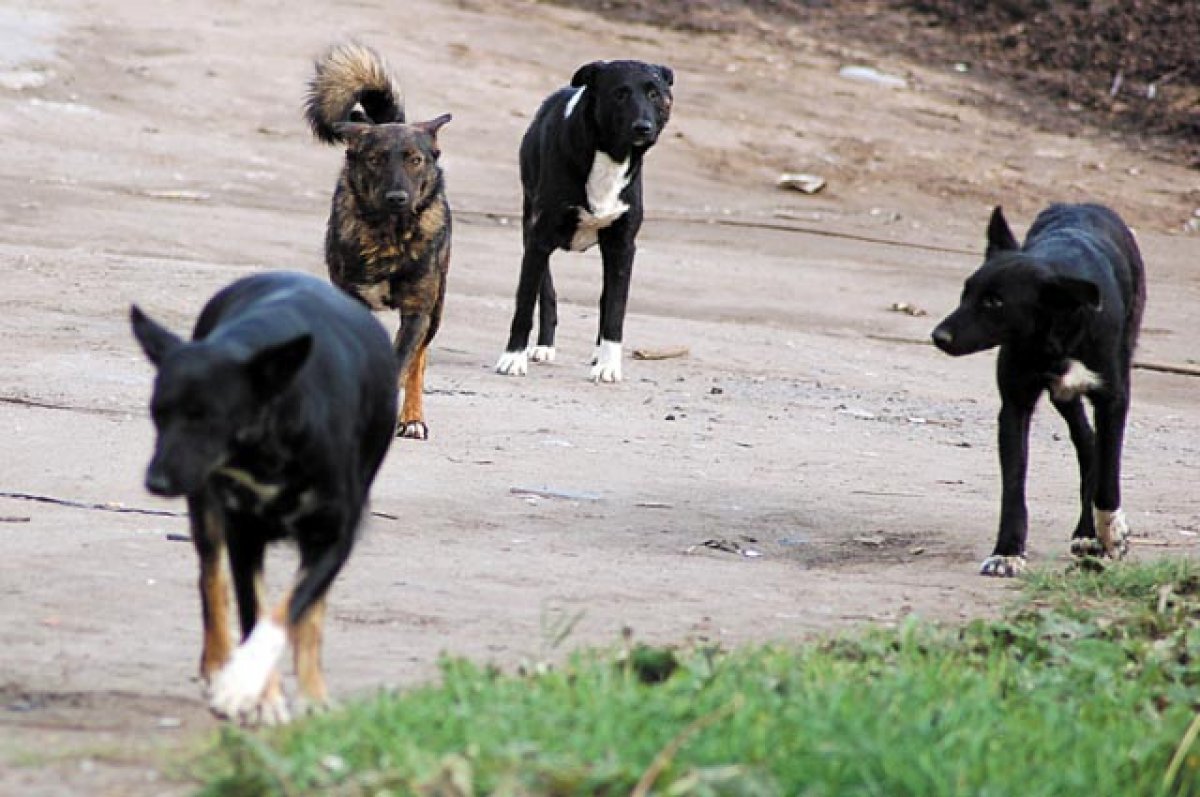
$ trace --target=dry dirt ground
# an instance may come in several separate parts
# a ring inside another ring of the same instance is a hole
[[[299,114],[311,58],[332,40],[354,35],[379,47],[404,77],[411,118],[455,114],[441,141],[457,227],[446,322],[433,350],[427,404],[432,440],[396,442],[373,491],[374,516],[332,597],[326,660],[333,691],[341,699],[431,678],[441,652],[515,665],[617,640],[623,628],[651,642],[789,640],[858,624],[894,624],[909,615],[952,621],[992,614],[1012,596],[1012,583],[974,575],[993,538],[998,495],[991,354],[953,361],[922,343],[978,261],[989,206],[1000,201],[1021,230],[1047,200],[1100,199],[1121,210],[1137,229],[1149,267],[1150,300],[1140,357],[1147,362],[1194,363],[1200,284],[1197,235],[1186,230],[1200,196],[1198,173],[1131,152],[1098,129],[1070,137],[1029,130],[1019,119],[1022,100],[953,70],[929,69],[792,30],[784,39],[666,33],[521,0],[291,2],[44,0],[0,6],[0,126],[5,144],[0,185],[0,435],[0,646],[0,794],[185,794],[193,785],[172,766],[214,731],[194,677],[200,640],[194,562],[180,503],[151,499],[139,485],[153,436],[145,408],[153,375],[126,329],[130,301],[183,332],[210,293],[234,278],[267,268],[322,272],[322,229],[340,154],[311,140]],[[599,284],[598,254],[555,256],[563,305],[559,362],[512,379],[491,372],[505,339],[519,257],[516,144],[539,98],[565,82],[579,63],[608,56],[668,62],[677,74],[675,118],[647,164],[648,221],[641,235],[626,349],[688,347],[687,358],[625,362],[626,382],[595,387],[587,379]],[[1140,557],[1194,554],[1200,530],[1200,409],[1195,378],[1138,370],[1126,459],[1126,497]],[[1062,565],[1076,508],[1073,454],[1051,412],[1035,421],[1030,489],[1033,561]],[[812,197],[773,186],[781,170],[820,173],[829,187]],[[898,89],[838,76],[844,64],[870,65],[907,81]],[[14,498],[19,493],[81,503],[75,507]],[[556,630],[578,619],[566,642],[554,648]],[[890,311],[894,302],[929,311],[926,316]],[[280,553],[274,580],[291,565]]]

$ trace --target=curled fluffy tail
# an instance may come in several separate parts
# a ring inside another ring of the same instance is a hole
[[[397,80],[392,75],[385,61],[372,48],[356,43],[346,43],[333,46],[315,62],[315,73],[310,82],[305,107],[305,115],[316,137],[325,143],[336,143],[344,139],[335,126],[348,122],[365,122],[380,124],[406,121]]]

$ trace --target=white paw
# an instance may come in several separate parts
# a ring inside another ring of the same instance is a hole
[[[555,346],[548,346],[538,345],[528,349],[528,356],[530,361],[537,363],[547,363],[554,362],[555,358]]]
[[[1007,556],[993,555],[985,559],[980,568],[980,575],[999,577],[1014,577],[1020,575],[1026,569],[1027,561],[1024,556]]]
[[[1128,551],[1129,547],[1128,537],[1129,529],[1124,512],[1120,508],[1110,511],[1103,510],[1093,507],[1093,517],[1098,540],[1102,546],[1104,554],[1113,559],[1122,559]]]
[[[525,350],[513,352],[506,352],[502,354],[497,363],[495,369],[497,373],[512,376],[523,376],[528,374],[528,356]]]
[[[621,367],[622,343],[602,340],[596,351],[591,372],[592,381],[598,383],[611,383],[621,381],[622,377]]]
[[[249,637],[233,652],[229,661],[214,677],[209,694],[209,704],[212,711],[220,716],[250,724],[271,724],[287,721],[287,710],[281,693],[277,690],[267,694],[275,668],[287,644],[286,631],[270,620],[260,620]]]

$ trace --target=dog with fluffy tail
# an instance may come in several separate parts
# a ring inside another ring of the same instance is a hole
[[[346,146],[346,159],[334,192],[326,237],[326,260],[331,282],[375,311],[393,309],[400,312],[400,327],[393,342],[399,366],[399,386],[405,396],[397,424],[397,436],[418,439],[428,438],[422,402],[427,350],[442,321],[451,246],[451,215],[439,161],[438,130],[452,119],[448,113],[425,122],[407,124],[398,84],[384,60],[372,48],[356,43],[334,45],[316,60],[304,112],[314,134],[319,141]]]

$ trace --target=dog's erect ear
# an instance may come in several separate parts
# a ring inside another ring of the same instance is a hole
[[[597,71],[604,66],[606,62],[602,61],[594,61],[578,68],[571,80],[571,86],[576,87],[584,87],[590,85]]]
[[[669,67],[662,65],[657,65],[655,68],[660,74],[665,83],[669,86],[673,86],[674,78],[673,70]]]
[[[133,333],[149,360],[156,366],[160,365],[167,355],[184,344],[182,339],[145,315],[136,305],[131,305],[130,316]]]
[[[1042,283],[1039,294],[1041,304],[1054,310],[1065,311],[1074,310],[1082,307],[1095,311],[1101,308],[1101,298],[1099,288],[1096,283],[1090,280],[1066,276],[1053,276]]]
[[[996,206],[993,211],[987,231],[987,249],[984,257],[989,258],[1002,251],[1019,249],[1019,244],[1008,225],[1000,206]]]
[[[439,129],[452,120],[452,115],[448,113],[439,116],[434,119],[424,122],[415,123],[413,126],[429,135],[433,139],[436,145],[437,135]]]
[[[258,351],[247,361],[244,367],[254,388],[259,395],[265,397],[273,396],[281,392],[289,386],[310,355],[313,342],[311,334],[305,333]]]
[[[339,122],[332,126],[338,139],[346,144],[348,148],[353,149],[360,144],[364,136],[374,125],[358,122]]]

